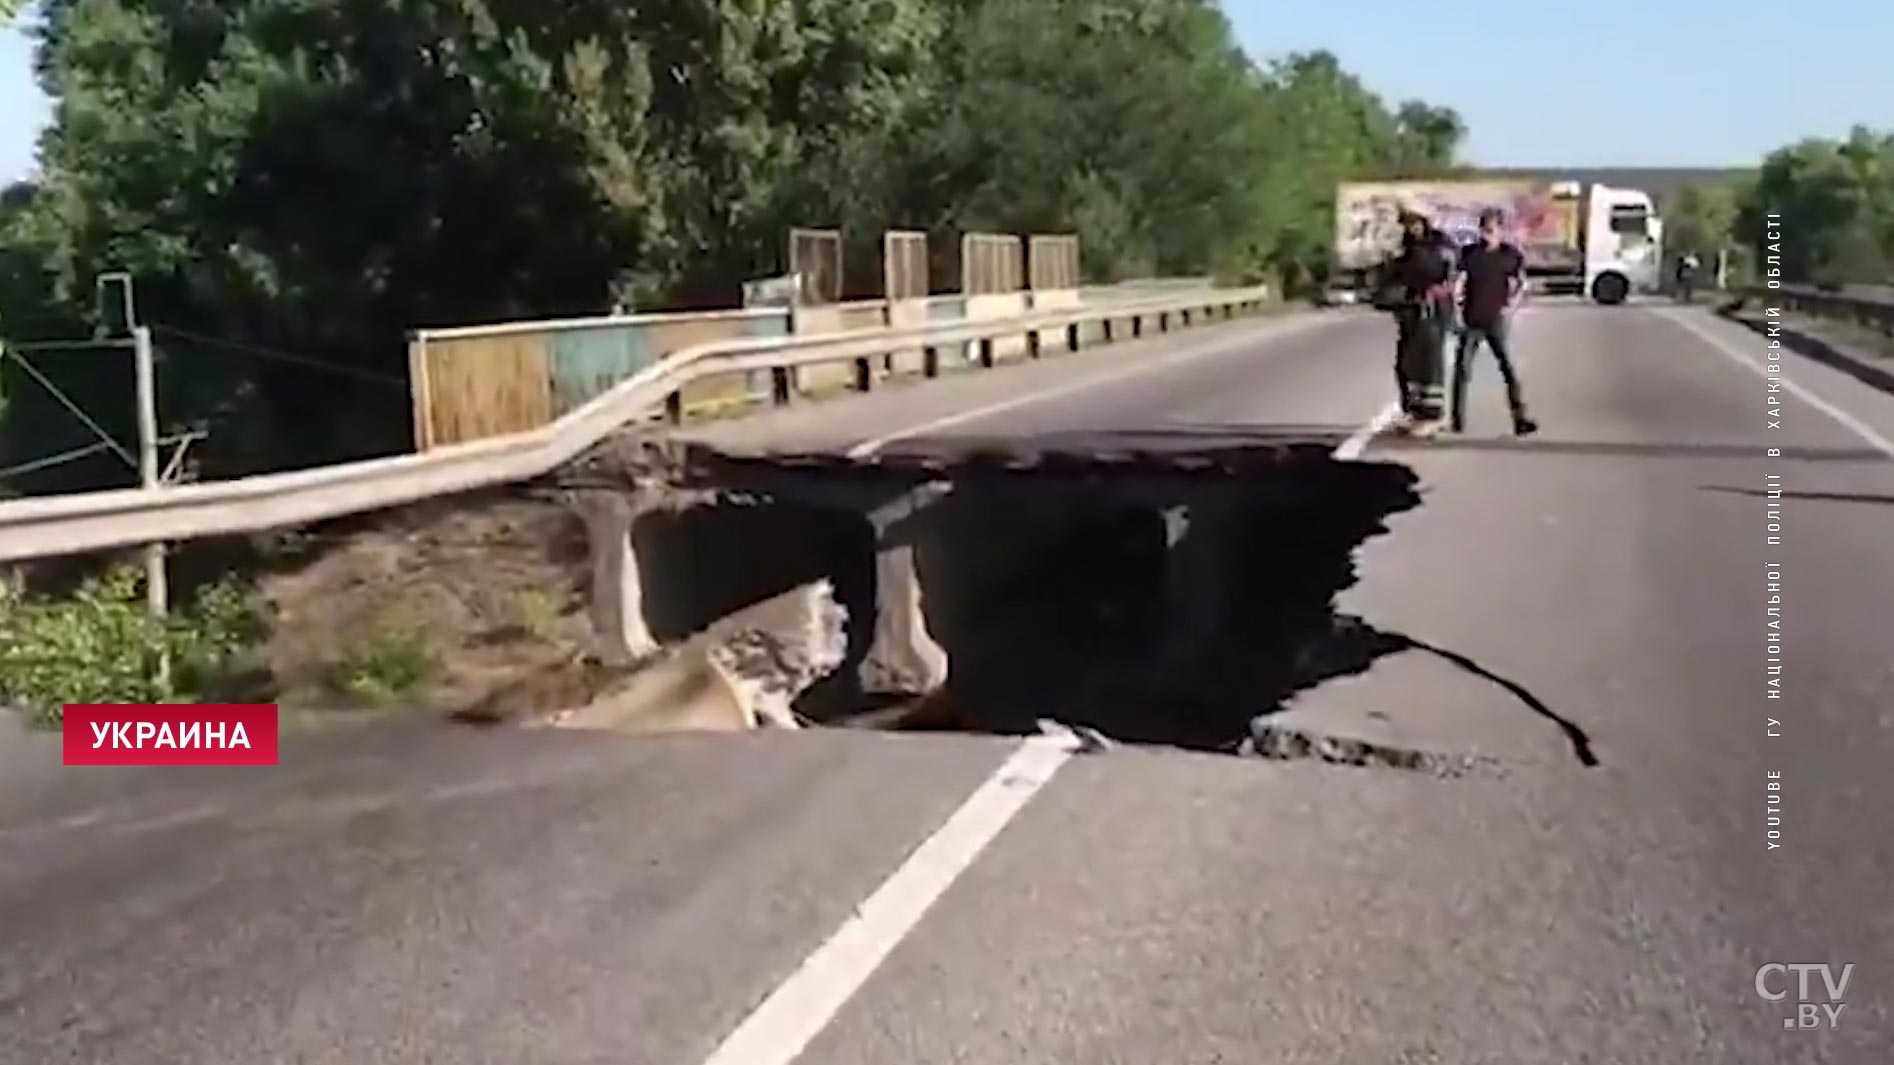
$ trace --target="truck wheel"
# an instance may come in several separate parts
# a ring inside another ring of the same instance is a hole
[[[1627,280],[1621,273],[1607,273],[1601,275],[1594,280],[1592,288],[1592,296],[1597,303],[1604,305],[1615,305],[1623,303],[1628,296],[1629,284]]]

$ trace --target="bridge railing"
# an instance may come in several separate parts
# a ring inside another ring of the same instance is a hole
[[[1254,309],[1269,297],[1266,288],[1190,290],[1162,297],[1135,298],[1000,319],[939,322],[897,329],[875,328],[828,335],[722,340],[690,345],[636,372],[543,426],[507,435],[436,447],[427,452],[226,481],[0,501],[0,561],[52,556],[293,526],[539,476],[573,459],[627,425],[681,416],[685,389],[718,375],[767,374],[775,400],[789,402],[788,377],[797,368],[851,364],[857,388],[873,388],[875,361],[893,351],[922,350],[930,373],[937,372],[940,351],[973,344],[982,364],[991,364],[996,342],[1023,335],[1030,354],[1037,357],[1045,337],[1062,337],[1067,348],[1079,347],[1081,327],[1097,323],[1109,342],[1114,322],[1126,321],[1135,336],[1147,321],[1161,329]]]
[[[707,342],[821,334],[967,319],[970,305],[964,293],[902,300],[899,312],[886,298],[809,306],[622,315],[414,330],[408,342],[409,377],[413,403],[414,446],[417,451],[538,428],[566,414],[673,353]],[[1093,304],[1110,304],[1210,290],[1208,278],[1140,280],[1054,293],[1020,292],[1011,313]],[[768,393],[757,380],[721,377],[691,384],[682,398],[688,411],[706,413],[763,399]],[[815,389],[847,382],[818,377],[797,384]]]

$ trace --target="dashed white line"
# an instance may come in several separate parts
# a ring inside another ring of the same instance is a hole
[[[1789,378],[1786,371],[1772,376],[1765,365],[1757,362],[1724,338],[1715,334],[1687,316],[1660,312],[1660,316],[1694,333],[1720,353],[1766,380],[1776,380],[1784,389],[1846,428],[1877,449],[1894,459],[1894,444],[1858,419]]]
[[[926,912],[1081,745],[1070,732],[1027,738],[855,911],[799,968],[754,1009],[706,1060],[705,1065],[789,1065],[810,1044]]]
[[[1020,407],[1059,398],[1086,390],[1227,353],[1233,350],[1299,333],[1340,320],[1334,316],[1316,315],[1303,320],[1284,323],[1262,335],[1247,335],[1168,357],[1159,357],[1132,365],[1116,372],[1083,378],[1054,387],[1014,396],[1004,400],[937,418],[863,441],[848,450],[849,459],[866,459],[891,443],[994,416]]]

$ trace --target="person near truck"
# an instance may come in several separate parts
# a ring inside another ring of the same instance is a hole
[[[1539,428],[1528,414],[1519,377],[1512,361],[1509,340],[1511,319],[1525,292],[1525,253],[1504,237],[1504,212],[1489,207],[1479,217],[1479,239],[1461,250],[1457,285],[1462,326],[1452,374],[1451,423],[1454,433],[1464,432],[1468,393],[1473,363],[1482,342],[1491,349],[1503,380],[1515,435],[1526,436]]]
[[[1693,300],[1695,280],[1701,263],[1694,253],[1686,253],[1678,258],[1675,270],[1675,280],[1680,299],[1685,303],[1689,303]]]
[[[1389,264],[1387,279],[1390,283],[1389,304],[1397,320],[1396,374],[1401,397],[1402,417],[1397,430],[1414,436],[1431,436],[1441,428],[1444,412],[1444,370],[1446,337],[1453,325],[1453,291],[1457,260],[1452,240],[1420,213],[1411,209],[1401,212],[1402,249]]]

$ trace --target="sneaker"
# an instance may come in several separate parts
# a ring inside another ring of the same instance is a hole
[[[1416,421],[1409,431],[1409,435],[1419,438],[1430,438],[1439,434],[1443,428],[1443,423],[1438,420]]]
[[[1539,429],[1538,423],[1529,417],[1521,415],[1514,419],[1514,432],[1516,436],[1524,437],[1536,433]]]

